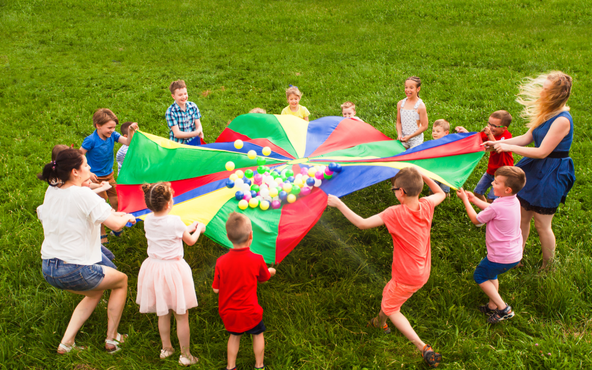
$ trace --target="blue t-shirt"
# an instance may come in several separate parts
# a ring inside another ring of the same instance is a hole
[[[87,151],[86,156],[88,163],[91,168],[91,172],[98,176],[107,176],[113,172],[114,158],[114,144],[118,141],[121,136],[120,134],[114,131],[110,137],[105,140],[100,138],[96,130],[92,134],[86,137],[82,143],[81,147]]]

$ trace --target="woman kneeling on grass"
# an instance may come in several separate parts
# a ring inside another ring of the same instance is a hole
[[[51,184],[46,192],[43,205],[39,210],[39,215],[44,231],[44,239],[41,250],[43,265],[42,269],[45,280],[54,287],[85,296],[75,309],[57,351],[60,355],[69,352],[73,349],[85,349],[75,345],[75,335],[94,310],[101,298],[104,290],[112,289],[108,304],[108,321],[105,345],[106,350],[112,353],[119,350],[119,344],[124,341],[126,336],[116,333],[125,303],[127,291],[127,275],[109,266],[113,266],[101,252],[100,233],[101,222],[114,231],[120,229],[128,222],[135,223],[135,218],[131,215],[113,212],[108,204],[87,187],[81,187],[82,183],[90,178],[90,168],[84,155],[77,150],[68,149],[59,153],[55,161],[46,164],[38,178]]]

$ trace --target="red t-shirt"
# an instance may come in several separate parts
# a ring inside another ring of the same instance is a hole
[[[498,153],[493,150],[490,154],[487,171],[486,172],[491,175],[495,175],[495,171],[499,168],[503,166],[513,166],[514,162],[512,152],[506,152]],[[506,129],[502,134],[494,137],[496,141],[498,141],[512,138],[512,134]],[[484,142],[489,140],[488,136],[483,132],[481,132],[481,137]]]
[[[231,332],[241,333],[253,328],[262,321],[263,308],[258,304],[257,293],[257,282],[264,282],[270,279],[270,274],[262,256],[252,253],[249,248],[231,249],[230,252],[217,259],[214,279],[212,287],[219,290],[219,312],[226,329]]]
[[[384,211],[380,215],[393,239],[394,248],[393,253],[392,279],[399,283],[414,287],[422,287],[429,278],[431,265],[430,230],[435,206],[433,202],[427,198],[420,198],[419,203],[419,208],[416,212],[404,205],[391,206]]]

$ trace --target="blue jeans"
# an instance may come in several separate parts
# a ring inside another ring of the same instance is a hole
[[[82,265],[66,263],[61,260],[56,258],[52,259],[46,259],[42,260],[42,270],[45,280],[51,285],[59,289],[77,291],[87,291],[96,288],[102,281],[105,275],[102,266],[115,267],[111,261],[103,254],[101,263],[91,265]]]
[[[491,187],[491,188],[487,196],[487,198],[493,200],[498,198],[498,197],[494,195],[493,188],[491,185],[495,177],[485,172],[481,179],[479,181],[477,185],[474,189],[473,192],[480,195],[484,195],[486,194],[488,189]]]
[[[450,187],[438,181],[434,180],[445,193],[449,194],[450,192]]]

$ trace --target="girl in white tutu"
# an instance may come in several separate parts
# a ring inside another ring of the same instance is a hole
[[[198,359],[190,354],[190,330],[188,318],[188,309],[198,306],[191,269],[183,258],[183,241],[190,246],[195,244],[200,234],[205,231],[205,225],[197,222],[187,226],[181,220],[179,216],[168,215],[173,206],[173,191],[168,183],[159,182],[155,184],[144,184],[142,188],[146,204],[153,213],[148,215],[144,221],[144,225],[148,246],[147,252],[149,256],[142,264],[138,277],[137,302],[140,306],[140,313],[157,313],[159,320],[158,326],[162,342],[161,359],[167,358],[175,352],[170,339],[170,319],[173,312],[177,323],[177,334],[181,350],[179,364],[187,366],[197,363]]]

